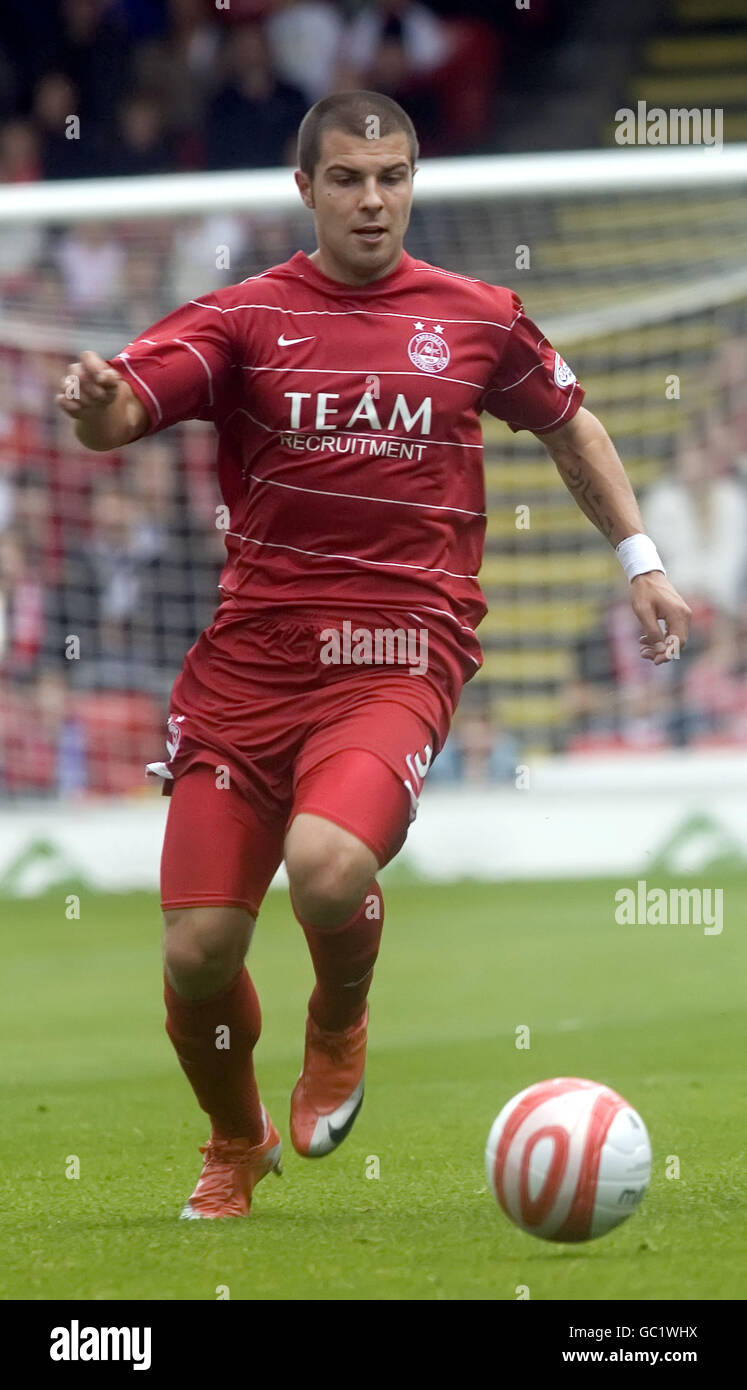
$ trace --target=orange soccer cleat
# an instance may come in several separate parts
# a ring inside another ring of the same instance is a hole
[[[282,1144],[279,1135],[263,1106],[265,1136],[261,1144],[252,1146],[244,1138],[212,1139],[199,1150],[205,1157],[202,1172],[195,1189],[181,1213],[181,1219],[195,1219],[245,1216],[249,1214],[254,1186],[269,1172],[281,1173]]]
[[[328,1154],[344,1140],[350,1131],[363,1104],[368,1016],[367,1008],[360,1021],[352,1027],[342,1032],[328,1032],[318,1027],[311,1016],[307,1016],[305,1050],[303,1069],[291,1097],[290,1130],[293,1146],[301,1156],[318,1157]]]

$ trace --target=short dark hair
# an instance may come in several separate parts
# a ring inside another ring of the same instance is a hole
[[[415,165],[420,150],[413,121],[398,103],[384,94],[362,90],[353,90],[334,93],[318,101],[305,115],[300,125],[298,135],[298,165],[303,172],[312,177],[321,152],[322,135],[326,130],[339,129],[348,134],[364,138],[372,138],[372,117],[376,119],[376,138],[403,131],[408,137],[411,165]]]

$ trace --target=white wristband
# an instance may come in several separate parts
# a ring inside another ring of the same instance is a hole
[[[616,548],[616,553],[624,569],[629,582],[639,574],[655,571],[666,573],[665,569],[653,541],[646,535],[638,533],[623,540]]]

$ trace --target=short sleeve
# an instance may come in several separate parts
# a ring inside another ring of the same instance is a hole
[[[513,318],[507,333],[505,346],[494,375],[482,395],[478,408],[506,422],[514,432],[524,429],[539,433],[552,431],[570,421],[582,404],[585,393],[572,370],[525,312],[519,297],[512,293]]]
[[[149,424],[146,434],[152,434],[187,419],[214,420],[215,404],[232,362],[232,347],[226,324],[226,317],[211,295],[198,302],[191,302],[175,310],[150,328],[109,361],[128,383],[147,411]]]

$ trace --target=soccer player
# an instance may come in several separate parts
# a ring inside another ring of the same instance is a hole
[[[214,620],[188,653],[172,692],[167,762],[152,765],[170,796],[161,871],[167,1033],[212,1130],[199,1182],[181,1215],[204,1219],[248,1214],[256,1182],[281,1164],[281,1139],[260,1099],[252,1061],[260,1030],[260,1005],[244,962],[262,899],[282,859],[286,862],[292,906],[306,937],[316,977],[309,1003],[302,1071],[291,1098],[290,1135],[297,1153],[314,1158],[331,1152],[349,1133],[363,1100],[368,994],[382,930],[384,902],[375,876],[405,841],[430,763],[443,745],[462,686],[482,662],[476,630],[486,610],[478,581],[486,523],[479,414],[484,410],[542,440],[581,509],[616,548],[628,574],[644,659],[661,664],[686,642],[689,610],[666,578],[617,453],[601,423],[582,406],[583,388],[510,291],[415,260],[404,250],[418,149],[415,129],[403,109],[384,95],[357,91],[331,95],[312,107],[300,126],[296,186],[315,219],[318,247],[232,287],[204,295],[169,314],[107,363],[89,350],[68,370],[78,383],[77,400],[63,387],[57,401],[74,420],[78,438],[93,450],[113,450],[186,419],[212,420],[218,432],[218,476],[228,518],[221,598]]]

